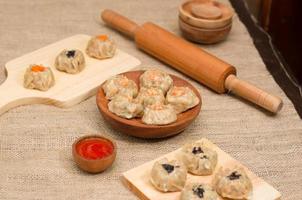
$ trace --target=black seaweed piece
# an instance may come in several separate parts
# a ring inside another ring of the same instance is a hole
[[[170,173],[174,171],[174,166],[169,164],[162,164],[162,167],[168,172],[166,173]]]
[[[77,51],[73,50],[69,50],[71,51],[67,51],[66,55],[68,58],[73,57],[75,56],[75,52]]]
[[[193,147],[192,153],[195,154],[205,153],[204,152],[201,148],[202,147]]]
[[[203,198],[204,197],[204,193],[206,191],[200,186],[196,187],[198,188],[194,188],[192,189],[194,194],[200,198]]]
[[[236,180],[240,178],[241,174],[240,174],[236,171],[232,172],[229,176],[226,176],[230,179],[228,180]]]

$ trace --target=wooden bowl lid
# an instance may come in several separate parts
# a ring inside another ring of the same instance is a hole
[[[186,23],[196,27],[202,28],[206,28],[211,29],[223,27],[231,23],[234,12],[232,8],[226,5],[216,1],[208,0],[189,0],[180,5],[179,10],[179,15],[182,20]]]
[[[170,75],[174,82],[174,86],[185,86],[191,88],[200,100],[200,103],[196,106],[184,112],[177,115],[177,121],[173,123],[166,125],[147,125],[142,122],[141,118],[127,119],[118,116],[108,110],[108,101],[105,97],[104,91],[101,87],[97,94],[97,105],[99,110],[106,122],[112,126],[115,129],[125,134],[141,138],[162,138],[167,137],[178,134],[191,124],[198,115],[201,109],[201,97],[199,91],[195,87],[185,80],[173,75]],[[145,71],[128,71],[130,72],[121,73],[128,78],[136,82],[139,87],[139,77]]]
[[[198,18],[207,19],[217,19],[222,17],[222,13],[221,9],[217,7],[212,4],[195,4],[191,7],[191,11],[192,15]]]
[[[187,39],[191,41],[203,44],[212,44],[217,43],[224,40],[228,35],[231,29],[232,25],[232,23],[228,24],[227,26],[215,29],[204,29],[196,27],[195,27],[184,22],[183,21],[182,19],[179,19],[179,26],[182,32],[182,35]]]

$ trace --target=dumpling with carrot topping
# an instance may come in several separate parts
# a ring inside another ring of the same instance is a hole
[[[108,105],[109,111],[121,117],[128,119],[141,116],[143,112],[143,107],[141,104],[131,97],[122,95],[116,95],[113,99],[113,100],[108,103]]]
[[[117,75],[110,78],[106,81],[102,87],[106,96],[106,98],[110,100],[114,98],[115,95],[120,94],[131,97],[136,97],[138,92],[138,88],[136,83],[132,80],[128,79],[126,76],[122,75]]]
[[[173,83],[173,79],[166,73],[162,71],[155,69],[151,69],[153,70],[148,70],[143,73],[140,77],[140,85],[141,87],[150,88],[157,88],[161,89],[166,95],[166,93],[172,85]]]
[[[142,118],[143,123],[147,124],[156,125],[164,125],[172,123],[176,121],[177,119],[177,115],[172,106],[170,105],[158,104],[154,104],[152,105],[148,105],[144,110],[144,114]]]
[[[225,198],[232,199],[249,199],[252,195],[252,183],[250,179],[243,168],[239,166],[235,166],[231,168],[222,168],[222,166],[216,174],[213,180],[213,185],[219,195]]]
[[[86,50],[87,55],[88,55],[91,57],[99,59],[104,59],[113,57],[116,51],[116,45],[114,41],[110,39],[107,35],[99,35],[94,37],[92,37],[89,41]]]
[[[157,88],[141,88],[139,92],[137,97],[138,101],[142,103],[145,107],[149,105],[156,104],[163,104],[165,100],[164,94],[163,93],[161,89]]]
[[[31,89],[35,89],[43,91],[46,91],[53,86],[54,86],[55,82],[54,74],[53,73],[49,67],[45,67],[41,65],[30,65],[27,69],[24,75],[24,80],[23,84],[25,88]]]
[[[65,73],[75,74],[80,72],[84,69],[85,65],[85,59],[83,53],[79,50],[68,50],[64,49],[56,58],[55,63],[55,67],[60,71],[67,72]]]
[[[188,87],[182,87],[174,86],[170,88],[171,89],[167,92],[166,99],[166,103],[171,104],[177,113],[180,113],[185,111],[199,104],[200,100],[194,92]]]
[[[168,192],[181,191],[185,184],[187,177],[187,171],[185,166],[180,162],[176,160],[169,160],[166,158],[164,158],[160,160],[155,162],[151,171],[151,175],[150,180],[154,187],[158,190],[164,192]]]

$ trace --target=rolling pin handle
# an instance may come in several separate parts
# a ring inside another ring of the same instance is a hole
[[[111,10],[107,9],[106,9],[101,13],[101,17],[104,22],[109,26],[115,29],[116,29],[129,37],[133,39],[136,31],[139,27],[136,23],[121,15]]]
[[[278,97],[272,95],[248,83],[239,79],[234,75],[230,75],[226,78],[225,83],[225,87],[231,92],[260,106],[268,110],[273,113],[277,113],[282,108],[283,104],[282,100]]]

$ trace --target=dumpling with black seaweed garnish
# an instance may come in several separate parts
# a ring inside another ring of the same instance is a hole
[[[187,177],[187,171],[185,166],[180,162],[176,160],[170,160],[170,161],[166,158],[164,158],[160,160],[155,162],[151,171],[151,176],[150,178],[151,182],[155,188],[163,192],[168,192],[181,191],[185,184]]]
[[[84,69],[85,65],[85,59],[83,53],[79,50],[67,50],[65,49],[57,56],[55,62],[55,66],[57,70],[72,74],[75,74],[80,72]]]
[[[218,194],[216,192],[210,185],[198,183],[199,182],[192,182],[194,183],[189,183],[185,185],[184,189],[182,190],[180,200],[219,200]]]
[[[248,199],[251,197],[252,193],[252,183],[250,179],[247,175],[243,168],[238,166],[234,166],[236,167],[228,168],[220,168],[219,170],[215,175],[214,179],[213,180],[213,185],[216,190],[218,194],[225,198],[234,199]]]
[[[217,164],[217,155],[216,151],[213,150],[208,147],[207,147],[202,143],[200,143],[196,142],[198,143],[187,144],[182,147],[180,154],[179,153],[180,158],[186,166],[189,172],[196,175],[211,175],[215,169],[215,168]]]

